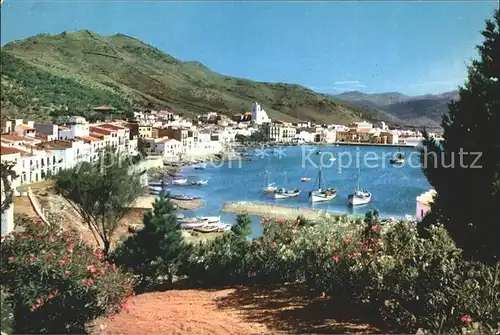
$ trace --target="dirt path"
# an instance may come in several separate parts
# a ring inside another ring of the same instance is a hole
[[[325,334],[346,333],[380,333],[380,329],[373,325],[374,321],[360,318],[361,310],[333,306],[321,297],[312,297],[303,293],[300,289],[293,287],[261,288],[242,287],[216,290],[197,290],[191,289],[149,293],[133,297],[129,302],[129,313],[124,311],[108,319],[97,320],[93,327],[92,335],[131,334],[177,334],[181,335],[200,334],[261,334],[294,333],[321,333]]]

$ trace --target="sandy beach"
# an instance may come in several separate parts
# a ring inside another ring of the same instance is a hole
[[[248,214],[266,217],[277,218],[281,218],[289,220],[296,219],[299,215],[307,219],[314,221],[342,216],[346,216],[346,214],[327,212],[323,210],[318,210],[307,208],[294,207],[283,205],[277,205],[255,202],[226,202],[223,207],[222,211],[230,213],[243,214]]]
[[[192,210],[200,208],[204,205],[203,201],[197,199],[193,200],[181,200],[171,199],[172,203],[177,205],[179,209],[186,210]],[[153,204],[155,200],[156,196],[149,195],[147,196],[143,196],[139,197],[135,203],[131,206],[132,208],[149,209],[153,208]]]

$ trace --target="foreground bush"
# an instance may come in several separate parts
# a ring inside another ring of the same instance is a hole
[[[10,234],[1,245],[1,284],[8,288],[14,308],[14,333],[53,333],[84,332],[86,323],[98,316],[117,311],[121,305],[126,308],[125,299],[133,293],[131,275],[118,270],[115,265],[104,262],[102,250],[95,250],[74,235],[67,232],[61,232],[38,223],[29,222],[25,226],[25,232]]]
[[[248,277],[247,256],[250,244],[247,237],[250,232],[250,225],[251,221],[247,215],[238,215],[236,224],[232,228],[230,232],[216,238],[212,241],[199,243],[193,250],[183,264],[183,274],[187,275],[191,282],[213,285],[220,285],[235,284],[247,282]]]
[[[0,295],[1,317],[1,334],[12,334],[13,316],[12,304],[10,300],[10,296],[5,288],[2,286],[0,290]]]
[[[500,265],[493,267],[464,261],[460,251],[443,227],[433,227],[427,230],[428,239],[419,237],[416,225],[408,222],[380,222],[376,212],[367,214],[365,220],[352,220],[340,218],[311,225],[293,221],[277,220],[265,223],[263,236],[249,243],[233,234],[228,234],[213,241],[201,244],[190,257],[190,278],[206,284],[243,284],[247,283],[268,284],[296,282],[305,284],[307,288],[347,304],[356,303],[368,305],[373,312],[378,312],[388,326],[406,332],[416,332],[419,328],[433,333],[460,332],[496,333],[500,319]]]

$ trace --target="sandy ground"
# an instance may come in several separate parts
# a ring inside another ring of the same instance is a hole
[[[178,205],[180,209],[186,210],[190,210],[197,209],[203,206],[205,204],[201,200],[197,199],[193,200],[181,200],[171,199],[171,203]],[[151,195],[143,196],[138,198],[136,202],[131,207],[138,208],[147,209],[151,209],[153,204],[155,200],[155,196]]]
[[[185,289],[148,293],[134,297],[128,302],[129,312],[124,311],[107,319],[97,319],[90,328],[93,335],[130,334],[211,334],[215,335],[232,334],[320,333],[325,334],[352,333],[378,333],[382,331],[374,324],[378,321],[362,316],[363,310],[359,307],[336,306],[326,299],[305,294],[300,288],[293,286],[263,288],[243,287],[207,290]]]
[[[341,216],[342,214],[331,213],[326,211],[307,208],[294,207],[283,205],[277,205],[255,202],[226,202],[223,207],[223,211],[226,212],[241,214],[249,214],[266,217],[277,218],[283,218],[289,220],[295,220],[299,215],[309,220],[317,220]]]

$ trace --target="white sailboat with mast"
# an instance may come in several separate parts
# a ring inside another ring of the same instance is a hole
[[[331,187],[327,188],[322,188],[322,171],[320,166],[318,173],[318,188],[317,190],[313,190],[310,194],[311,202],[323,202],[332,200],[336,197],[337,193],[336,189]]]
[[[277,188],[275,184],[275,183],[270,181],[270,157],[268,157],[268,169],[266,170],[267,182],[267,186],[263,189],[264,193],[272,193],[276,192]]]
[[[285,199],[289,198],[296,197],[301,193],[300,189],[297,188],[293,189],[288,189],[287,186],[287,176],[285,171],[285,175],[284,188],[278,188],[274,194],[275,199]]]
[[[363,190],[361,190],[359,184],[360,186],[359,180],[360,182],[360,169],[358,165],[357,184],[357,188],[353,193],[348,196],[349,205],[353,206],[362,205],[369,203],[371,200],[372,195],[369,191]]]

